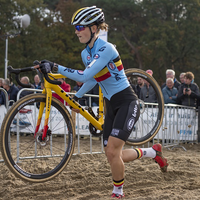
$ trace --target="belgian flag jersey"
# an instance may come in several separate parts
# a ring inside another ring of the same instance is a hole
[[[94,42],[94,46],[90,49],[88,45],[81,53],[82,59],[85,66],[86,67],[84,71],[71,69],[60,65],[58,67],[58,72],[71,79],[77,81],[85,83],[76,94],[77,97],[80,98],[86,93],[90,90],[98,83],[102,90],[104,97],[110,100],[113,95],[123,90],[128,87],[129,87],[129,83],[125,74],[122,62],[120,58],[119,54],[114,45],[99,38]]]

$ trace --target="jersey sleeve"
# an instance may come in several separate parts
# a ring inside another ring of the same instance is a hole
[[[75,81],[78,81],[84,83],[91,79],[108,64],[112,57],[113,57],[112,52],[113,52],[112,45],[106,45],[104,51],[98,51],[91,63],[88,65],[84,71],[78,70],[73,69],[58,65],[58,73],[60,73],[65,76]]]
[[[78,96],[76,97],[80,98],[94,87],[97,83],[95,79],[93,78],[91,79],[85,83],[83,85],[78,91],[75,96]]]

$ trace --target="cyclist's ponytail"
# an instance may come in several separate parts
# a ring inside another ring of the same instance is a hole
[[[108,24],[107,24],[104,22],[98,25],[97,35],[98,33],[99,35],[100,30],[107,31],[108,31]]]

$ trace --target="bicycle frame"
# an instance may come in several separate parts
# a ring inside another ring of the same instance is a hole
[[[48,121],[50,113],[51,102],[52,98],[52,89],[57,94],[66,102],[71,106],[74,108],[79,110],[81,115],[87,119],[97,130],[103,130],[104,119],[103,116],[103,96],[100,86],[99,89],[99,115],[98,119],[96,119],[86,110],[68,94],[58,85],[53,84],[49,83],[44,77],[44,88],[42,92],[44,94],[46,94],[46,102],[45,121],[45,122],[43,130],[42,139],[43,141],[46,137],[47,132],[48,128]],[[35,131],[35,137],[36,135],[36,134],[39,130],[40,125],[44,109],[45,103],[40,103],[39,113],[38,116],[37,123]],[[60,74],[54,74],[50,73],[48,75],[50,79],[66,78],[66,77]]]

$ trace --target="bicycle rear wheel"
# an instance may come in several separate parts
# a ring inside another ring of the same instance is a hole
[[[142,100],[139,96],[140,107],[140,116],[131,134],[126,143],[126,144],[135,146],[144,144],[148,142],[153,139],[158,132],[162,124],[163,119],[164,115],[164,102],[162,93],[160,87],[154,78],[144,71],[139,69],[132,68],[130,69],[125,70],[126,76],[129,77],[129,81],[133,84],[131,85],[135,85],[137,84],[137,80],[138,78],[142,78],[146,84],[149,84],[151,88],[151,94],[146,94],[149,95],[153,94],[153,98],[155,103],[149,103],[143,101],[147,101],[148,96],[142,98]]]
[[[11,171],[18,177],[26,181],[33,182],[42,182],[50,180],[59,174],[69,162],[74,150],[75,138],[75,132],[71,117],[71,116],[66,108],[61,102],[54,98],[52,98],[52,102],[50,110],[50,116],[48,120],[48,125],[49,127],[45,141],[41,142],[38,138],[41,136],[44,123],[45,112],[43,114],[39,130],[35,138],[34,135],[37,119],[39,103],[42,102],[46,102],[46,96],[43,94],[33,94],[25,97],[16,102],[10,109],[5,118],[2,124],[0,141],[1,143],[1,151],[5,162]],[[47,109],[45,105],[44,112],[46,108]]]

